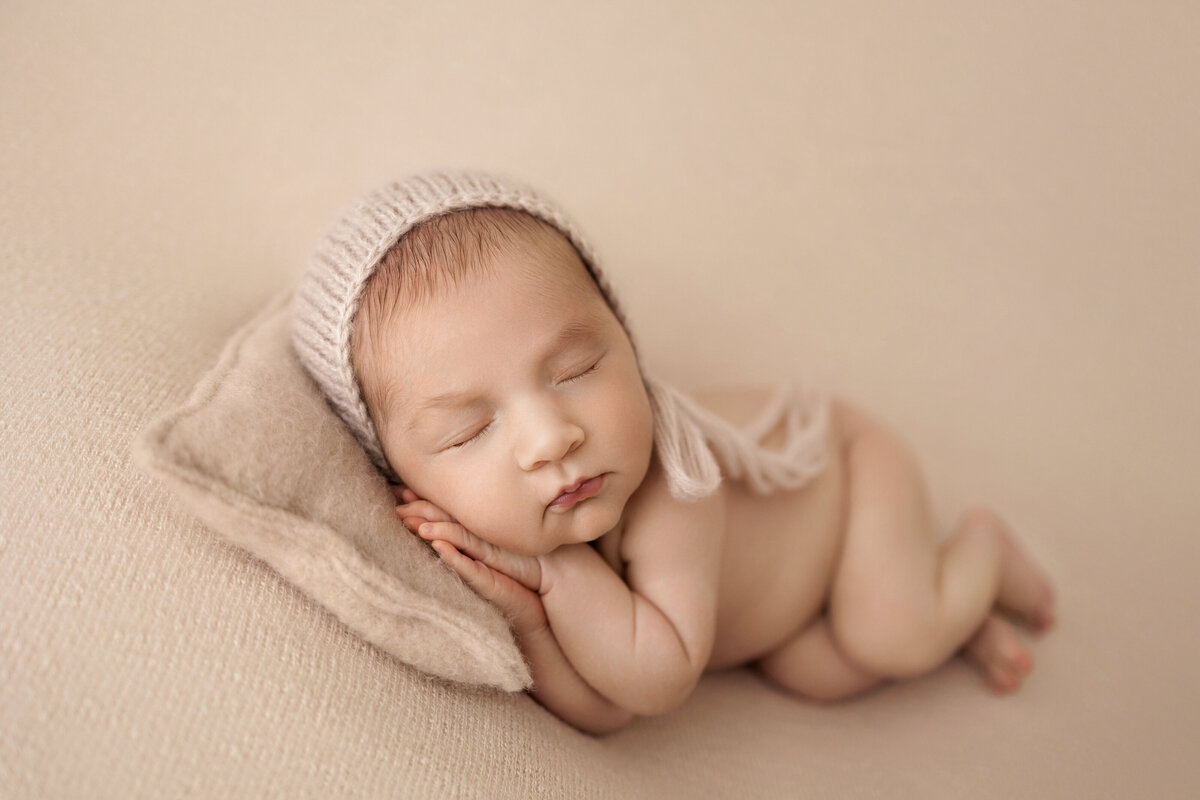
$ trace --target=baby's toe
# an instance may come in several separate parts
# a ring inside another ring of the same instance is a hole
[[[1056,599],[1053,587],[1048,582],[1044,587],[1042,601],[1034,613],[1033,624],[1037,631],[1044,632],[1052,628],[1056,622]]]

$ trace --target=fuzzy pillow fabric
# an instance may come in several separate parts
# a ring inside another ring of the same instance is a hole
[[[289,292],[276,298],[229,340],[216,366],[201,379],[185,403],[154,420],[134,444],[134,459],[142,469],[165,482],[205,524],[260,559],[329,610],[359,635],[402,661],[426,673],[455,681],[516,691],[529,687],[532,678],[505,620],[495,608],[478,597],[441,561],[427,544],[404,528],[394,513],[394,499],[387,484],[299,364],[289,341]]]

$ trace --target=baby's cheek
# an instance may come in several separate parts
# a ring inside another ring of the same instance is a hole
[[[397,471],[404,484],[413,491],[422,499],[428,501],[453,518],[462,521],[461,510],[464,506],[463,487],[453,474],[432,465],[410,462],[401,462],[404,468]]]
[[[449,512],[468,528],[486,540],[493,541],[522,529],[529,524],[529,509],[523,508],[518,500],[521,494],[513,489],[482,478],[463,476],[454,499],[455,506],[460,512]]]
[[[615,405],[612,417],[614,427],[619,433],[623,447],[630,453],[648,452],[653,443],[653,415],[649,400],[644,390],[630,388],[624,392]]]

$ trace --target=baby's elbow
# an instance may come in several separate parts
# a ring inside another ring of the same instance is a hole
[[[690,694],[690,689],[685,692],[672,692],[650,693],[642,697],[634,698],[632,702],[628,704],[630,712],[638,716],[655,716],[665,714],[681,706]]]
[[[664,637],[657,642],[658,648],[647,646],[626,674],[621,689],[614,693],[614,698],[622,707],[638,716],[655,716],[670,712],[682,705],[691,694],[704,671],[712,645],[689,651],[677,634],[673,639]]]
[[[630,692],[622,706],[636,716],[655,716],[670,712],[682,705],[690,695],[698,682],[699,675],[691,670],[679,672],[660,680],[644,682],[638,691]]]
[[[575,726],[583,732],[592,736],[601,738],[618,731],[630,723],[636,716],[632,713],[621,708],[612,713],[608,714],[602,719],[591,720]]]
[[[632,712],[637,716],[643,716],[650,717],[665,714],[678,708],[686,699],[687,695],[677,696],[678,695],[646,698],[632,704],[636,709]]]

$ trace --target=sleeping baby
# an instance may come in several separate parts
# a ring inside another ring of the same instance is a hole
[[[459,577],[506,616],[532,673],[534,698],[569,724],[593,734],[613,731],[637,716],[661,714],[681,705],[706,671],[750,664],[770,681],[804,698],[825,702],[850,697],[892,680],[921,675],[961,653],[996,691],[1015,690],[1031,669],[1031,655],[1013,622],[1040,633],[1054,624],[1053,588],[998,515],[982,507],[966,510],[943,542],[937,533],[920,471],[906,445],[893,433],[854,404],[804,389],[712,389],[685,396],[644,373],[622,311],[588,243],[558,207],[527,187],[492,175],[454,173],[418,176],[383,187],[349,210],[319,249],[295,297],[293,335],[296,352],[335,409],[395,487],[398,515]]]

